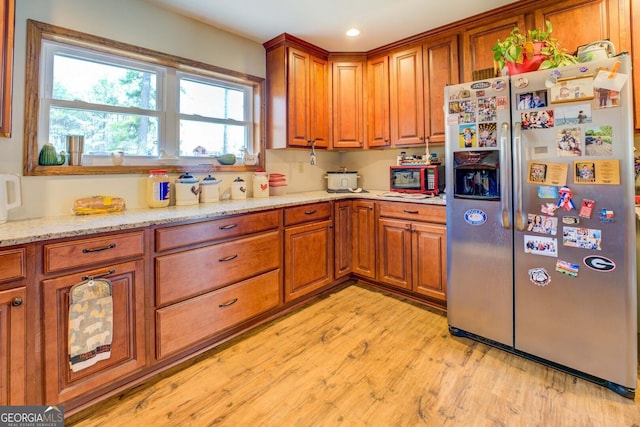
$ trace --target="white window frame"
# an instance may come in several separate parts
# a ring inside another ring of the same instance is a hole
[[[27,63],[26,99],[25,104],[25,175],[63,175],[129,173],[148,173],[149,166],[166,168],[171,172],[213,172],[217,170],[249,171],[264,167],[264,155],[265,151],[263,117],[264,79],[257,77],[186,59],[35,21],[28,20],[27,57],[36,59]],[[260,153],[258,165],[244,166],[240,157],[235,166],[222,166],[212,157],[183,156],[176,158],[145,156],[125,156],[125,165],[114,165],[110,156],[84,156],[82,166],[38,166],[38,151],[49,139],[49,106],[85,106],[90,108],[92,104],[52,99],[53,57],[54,53],[147,71],[155,72],[157,88],[156,110],[100,105],[97,111],[118,112],[133,114],[141,113],[158,117],[159,133],[158,149],[173,154],[178,153],[180,120],[185,119],[245,126],[248,152],[252,154]],[[242,90],[244,94],[245,116],[243,121],[209,118],[196,115],[183,114],[179,113],[179,82],[181,78],[207,84],[212,84]]]

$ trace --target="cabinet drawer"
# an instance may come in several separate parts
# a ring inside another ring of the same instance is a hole
[[[265,212],[244,215],[198,223],[157,229],[155,235],[156,249],[158,252],[170,249],[215,240],[230,238],[278,228],[280,224],[280,210],[274,210]]]
[[[331,204],[330,202],[321,202],[323,203],[318,203],[286,208],[284,212],[284,225],[287,226],[313,221],[324,220],[330,218],[332,213]]]
[[[0,251],[0,282],[22,279],[26,277],[26,248],[21,248],[17,249]]]
[[[444,206],[417,204],[419,203],[387,202],[379,202],[379,213],[381,217],[387,217],[405,219],[446,224],[446,209]]]
[[[213,290],[267,271],[279,268],[281,264],[281,239],[279,230],[267,233],[210,246],[162,256],[156,258],[155,268],[156,276],[156,303],[158,307]]]
[[[159,359],[166,357],[181,350],[187,349],[225,329],[275,307],[280,304],[280,289],[279,282],[280,270],[275,270],[253,278],[161,309],[156,311],[157,347],[157,355]]]
[[[83,239],[44,245],[44,274],[62,270],[104,262],[110,262],[119,259],[141,256],[144,254],[144,233],[140,232],[118,234],[97,238]]]

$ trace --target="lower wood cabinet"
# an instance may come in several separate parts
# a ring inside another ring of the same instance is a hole
[[[161,309],[156,311],[157,356],[160,359],[188,349],[208,339],[212,338],[218,333],[266,311],[277,307],[280,303],[280,270],[278,269],[215,291],[207,293]]]
[[[375,220],[375,202],[371,200],[354,200],[351,211],[351,250],[352,272],[357,275],[372,279],[376,279],[376,243]]]
[[[446,307],[446,244],[445,207],[393,202],[395,203],[381,203],[378,224],[378,273],[377,280],[382,283],[400,288],[427,296],[440,308]]]
[[[331,203],[327,202],[300,206],[285,209],[284,254],[285,263],[284,268],[284,300],[288,302],[317,290],[333,282],[334,251],[333,230],[333,221]]]
[[[352,250],[351,245],[353,224],[351,219],[352,207],[353,202],[350,200],[341,200],[335,202],[335,212],[334,241],[335,245],[334,256],[335,261],[334,268],[335,280],[346,276],[352,272]]]
[[[124,380],[143,368],[147,363],[145,343],[145,324],[144,263],[142,259],[133,261],[110,265],[103,267],[44,280],[41,285],[43,311],[44,373],[44,402],[48,405],[64,404],[72,407],[103,390],[107,390],[119,381]],[[70,369],[68,332],[69,320],[69,293],[72,286],[91,276],[101,276],[109,279],[112,284],[113,312],[113,333],[110,357],[75,373]]]
[[[26,397],[26,374],[25,370],[26,364],[26,287],[20,287],[0,292],[0,406],[15,406],[27,404]]]

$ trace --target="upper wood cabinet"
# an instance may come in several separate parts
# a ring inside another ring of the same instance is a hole
[[[421,45],[390,54],[390,113],[391,145],[398,146],[421,145],[426,143],[426,137],[432,143],[444,143],[445,137],[444,108],[444,89],[446,85],[459,83],[458,38],[456,34],[427,40]]]
[[[316,147],[328,148],[329,144],[328,99],[328,53],[314,46],[287,34],[284,34],[264,44],[267,54],[267,148],[308,147],[314,142]]]
[[[445,139],[444,90],[445,86],[459,83],[458,38],[456,34],[448,37],[431,40],[423,45],[424,112],[425,134],[429,139],[429,143],[444,143]]]
[[[492,48],[496,43],[498,39],[503,40],[508,36],[514,27],[525,28],[525,20],[524,15],[518,15],[500,19],[495,19],[486,24],[475,26],[468,30],[464,31],[462,35],[464,56],[463,57],[463,81],[473,81],[472,74],[474,70],[480,70],[494,67],[493,55]]]
[[[1,62],[0,69],[0,137],[11,137],[11,113],[12,91],[14,36],[15,6],[15,0],[0,0],[0,58]]]
[[[389,55],[383,56],[367,60],[367,147],[384,147],[390,145],[390,99],[389,76]]]
[[[422,46],[415,46],[404,50],[392,53],[390,57],[390,91],[391,145],[400,146],[423,144],[425,135],[424,128],[424,104]]]
[[[362,59],[346,60],[330,60],[331,70],[331,112],[330,116],[332,120],[331,145],[334,149],[347,148],[364,148],[364,75],[365,61],[363,56]]]

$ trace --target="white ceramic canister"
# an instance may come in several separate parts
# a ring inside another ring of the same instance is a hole
[[[8,216],[8,211],[13,208],[19,207],[21,204],[21,191],[19,178],[15,175],[10,175],[0,174],[0,224],[7,222]],[[13,201],[9,201],[9,193],[8,186],[10,183],[13,187]]]
[[[246,199],[247,195],[247,189],[246,182],[242,178],[238,177],[232,182],[231,191],[231,196],[232,200],[241,200]]]
[[[253,182],[253,198],[260,198],[269,197],[269,180],[267,172],[263,170],[256,170],[252,178]]]
[[[181,175],[176,179],[175,184],[176,206],[196,205],[199,203],[199,198],[200,188],[198,179],[190,174],[189,172],[185,172],[185,174]]]
[[[220,196],[219,189],[219,184],[223,181],[214,178],[210,174],[200,182],[200,203],[214,203],[219,201]]]

